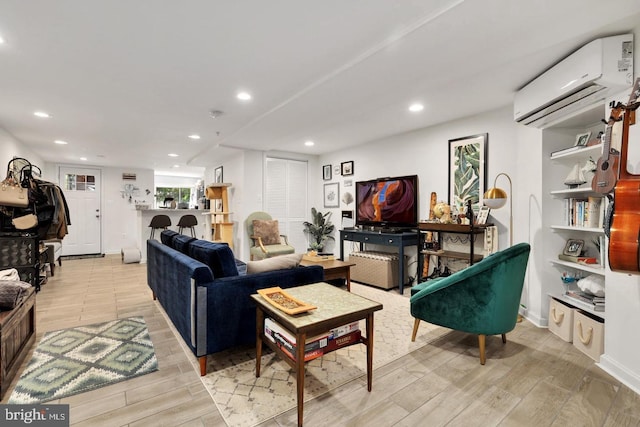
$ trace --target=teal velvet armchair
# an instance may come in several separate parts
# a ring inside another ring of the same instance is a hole
[[[478,335],[480,362],[483,366],[486,360],[485,351],[485,340],[487,335],[501,334],[503,342],[506,343],[506,333],[511,331],[515,327],[530,249],[530,244],[520,243],[509,248],[491,255],[471,266],[447,277],[421,283],[412,289],[410,304],[411,315],[415,318],[412,340],[414,342],[418,329],[420,320],[452,329]]]

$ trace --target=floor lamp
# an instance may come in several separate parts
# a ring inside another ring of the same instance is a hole
[[[513,246],[513,214],[512,201],[513,197],[512,190],[512,182],[510,176],[505,173],[499,173],[495,178],[493,188],[491,188],[484,193],[483,200],[484,205],[492,209],[498,209],[504,206],[507,200],[507,193],[502,189],[497,187],[496,184],[498,177],[504,176],[508,179],[509,183],[510,218],[509,235],[510,233],[510,246]]]

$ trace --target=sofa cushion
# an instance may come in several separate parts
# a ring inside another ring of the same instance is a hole
[[[247,261],[247,274],[252,274],[270,271],[294,268],[298,266],[302,258],[303,254],[290,254],[254,261]]]
[[[178,251],[184,254],[189,255],[189,244],[197,239],[193,237],[186,235],[178,234],[173,237],[172,243],[173,241],[173,248]]]
[[[278,220],[253,220],[253,235],[261,238],[263,245],[269,245],[280,244],[281,242],[279,230]]]
[[[239,275],[242,276],[247,274],[247,264],[244,262],[240,260],[236,259],[235,261],[237,270]]]
[[[196,239],[188,245],[188,255],[193,258],[209,266],[215,278],[229,277],[238,275],[238,270],[236,266],[236,261],[233,253],[227,244],[216,243],[204,240],[200,240]]]
[[[161,233],[161,242],[166,245],[172,248],[174,248],[173,239],[177,234],[180,234],[173,230],[163,230]]]

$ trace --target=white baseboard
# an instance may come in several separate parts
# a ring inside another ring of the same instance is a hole
[[[620,364],[615,360],[611,358],[606,353],[600,356],[600,362],[595,364],[638,394],[640,394],[640,376],[630,371],[624,366]]]
[[[523,314],[523,317],[530,322],[536,326],[540,328],[547,328],[548,326],[548,319],[543,319],[538,316],[533,316],[528,314],[526,315]]]

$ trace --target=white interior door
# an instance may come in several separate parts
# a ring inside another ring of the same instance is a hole
[[[71,224],[68,228],[68,234],[64,239],[62,247],[62,255],[80,255],[101,253],[101,193],[100,189],[101,177],[101,171],[97,169],[92,169],[76,167],[60,167],[59,174],[59,184],[64,193],[69,209]]]

